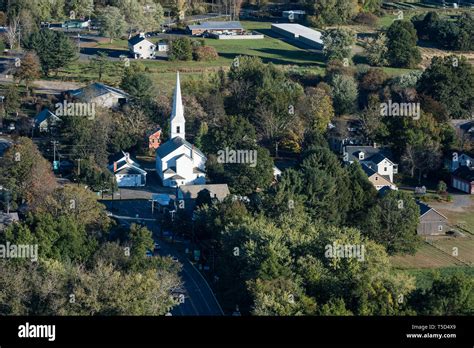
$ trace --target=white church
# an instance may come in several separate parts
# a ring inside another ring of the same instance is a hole
[[[180,79],[178,71],[175,90],[174,92],[172,112],[170,122],[170,129],[171,135],[168,141],[160,145],[156,151],[156,170],[162,181],[163,186],[170,187],[178,187],[182,185],[196,185],[205,184],[205,167],[206,157],[201,151],[185,140],[185,123],[184,112],[181,95]]]

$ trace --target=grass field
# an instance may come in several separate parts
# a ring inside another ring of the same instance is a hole
[[[402,269],[425,268],[439,268],[455,266],[466,266],[466,264],[462,261],[453,256],[451,252],[444,251],[440,250],[434,246],[424,242],[415,255],[399,255],[391,257],[391,262],[394,267]],[[462,250],[466,250],[464,246]],[[444,245],[445,248],[448,248]]]
[[[420,269],[400,270],[402,272],[415,277],[417,287],[425,289],[431,286],[433,280],[437,275],[442,276],[450,276],[457,273],[463,273],[470,277],[474,277],[474,267],[444,267],[446,268],[432,269]]]

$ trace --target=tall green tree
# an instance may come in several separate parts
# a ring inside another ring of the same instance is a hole
[[[115,39],[119,38],[125,33],[127,25],[124,15],[121,12],[119,8],[112,6],[107,6],[99,12],[98,17],[100,24],[100,34],[109,38],[111,43]]]
[[[411,22],[403,20],[396,20],[389,28],[387,32],[387,58],[391,66],[405,68],[416,68],[421,60],[421,56],[419,50],[416,45],[417,43],[417,36],[415,28]]]
[[[323,33],[322,38],[324,44],[324,48],[323,52],[328,60],[332,60],[337,59],[337,60],[350,59],[352,55],[352,46],[355,42],[355,34],[348,30],[335,28],[337,29],[328,29]]]
[[[464,57],[452,56],[447,57],[434,57],[430,65],[423,73],[418,83],[417,90],[420,94],[424,94],[431,97],[436,101],[442,104],[453,118],[468,118],[472,116],[474,105],[474,69]]]
[[[44,75],[48,76],[51,70],[58,72],[59,69],[66,66],[76,59],[76,48],[72,42],[63,32],[46,29],[44,29],[32,33],[27,39],[25,43],[25,47],[36,52],[40,62],[42,71]]]
[[[407,193],[398,191],[390,191],[373,206],[368,212],[364,220],[360,222],[361,229],[362,233],[378,243],[384,246],[390,255],[397,254],[412,254],[417,250],[420,240],[416,232],[419,219],[419,208],[412,196]]]

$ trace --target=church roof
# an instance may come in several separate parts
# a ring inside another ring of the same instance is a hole
[[[184,139],[180,137],[176,137],[174,138],[169,140],[162,144],[156,151],[157,156],[161,158],[165,157],[180,147],[184,145],[191,149],[193,148],[193,145]],[[194,151],[199,155],[203,157],[205,157],[205,156],[199,149],[195,148],[194,147]]]

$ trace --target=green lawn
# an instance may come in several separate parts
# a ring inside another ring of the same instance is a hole
[[[433,279],[436,275],[445,276],[450,276],[456,273],[460,272],[465,274],[471,277],[474,277],[474,268],[466,266],[467,267],[449,267],[434,269],[419,269],[401,270],[401,272],[408,274],[415,277],[417,287],[425,289],[431,286]]]

